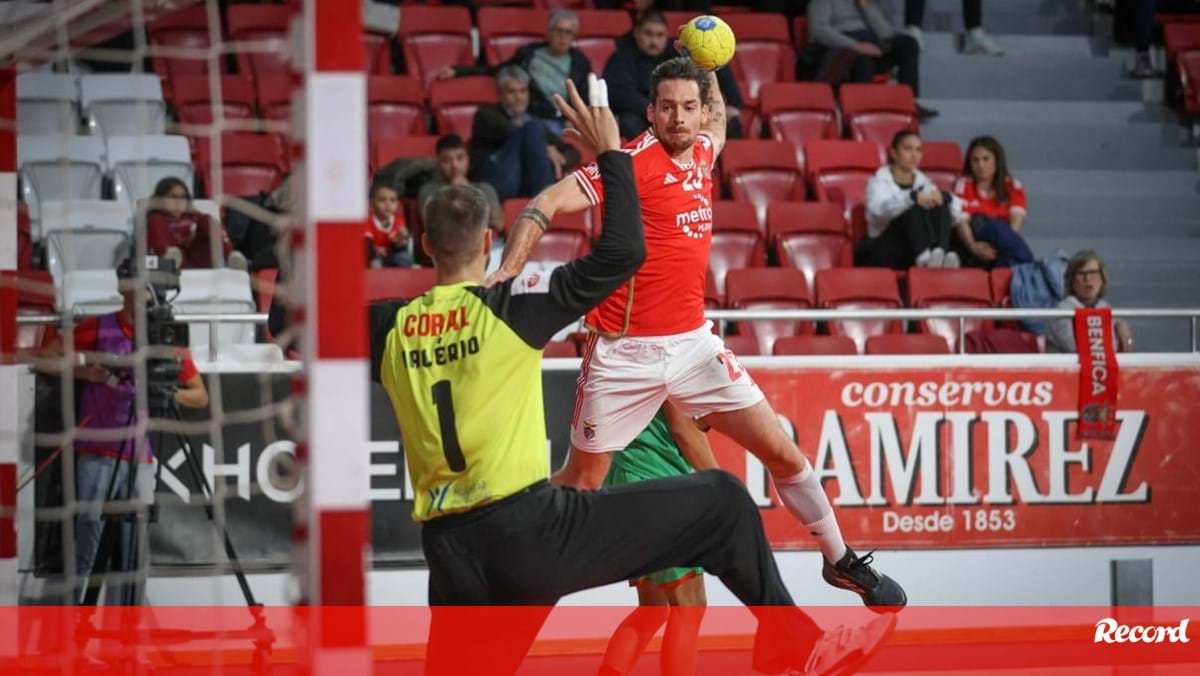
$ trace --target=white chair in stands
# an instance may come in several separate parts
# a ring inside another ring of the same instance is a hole
[[[96,200],[100,198],[105,166],[104,143],[99,138],[84,136],[36,136],[20,135],[18,139],[18,165],[21,197],[29,207],[33,235],[36,240],[40,233],[40,203],[49,200]]]
[[[41,210],[42,233],[47,234],[60,230],[97,229],[118,230],[132,236],[133,230],[133,215],[127,203],[113,200],[51,200],[42,202]]]
[[[103,269],[115,269],[130,253],[132,230],[132,216],[122,202],[98,200],[75,201],[50,201],[43,203],[41,217],[42,236],[46,245],[48,269],[55,279],[63,279],[66,272],[76,270]]]
[[[112,184],[115,199],[126,201],[131,210],[143,199],[151,197],[158,181],[167,177],[176,177],[184,181],[189,187],[194,185],[194,171],[191,161],[190,149],[186,137],[169,135],[149,135],[145,136],[110,137],[107,141],[107,154],[109,174]]]
[[[60,73],[38,72],[27,72],[17,76],[17,128],[19,134],[38,135],[76,135],[79,123],[79,95],[78,82],[74,76]]]
[[[161,82],[158,76],[150,74],[97,74],[80,77],[80,100],[85,121],[91,133],[105,136],[154,135],[164,133],[166,128],[166,105],[163,99]]]
[[[180,274],[180,292],[172,301],[176,314],[190,313],[227,314],[254,313],[257,309],[252,295],[249,275],[245,271],[220,268],[216,269],[185,269]],[[255,325],[251,323],[214,322],[218,356],[226,345],[255,343]],[[197,359],[209,360],[209,348],[212,337],[210,323],[206,322],[189,323],[189,343],[191,351]]]
[[[63,278],[56,280],[56,293],[59,312],[72,312],[78,314],[103,314],[115,312],[123,306],[123,299],[118,289],[118,282],[115,269],[107,270],[77,270],[66,272]]]

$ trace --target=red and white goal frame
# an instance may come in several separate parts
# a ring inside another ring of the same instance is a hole
[[[361,3],[341,0],[305,0],[295,5],[290,44],[293,66],[291,143],[297,199],[296,226],[289,234],[293,268],[290,319],[297,331],[304,367],[294,378],[292,389],[298,421],[294,434],[306,493],[296,502],[292,537],[296,550],[294,573],[298,578],[302,605],[365,605],[370,526],[368,454],[369,379],[364,294],[362,228],[367,216],[367,165],[366,82]],[[16,350],[17,182],[16,77],[20,70],[35,64],[20,54],[21,35],[10,31],[0,42],[0,131],[0,576],[0,605],[16,605],[18,597],[16,491],[20,425],[17,402],[19,366],[12,358]],[[91,0],[82,0],[53,19],[30,28],[29,40],[50,40],[67,33],[63,16],[75,17],[102,4]],[[124,0],[124,19],[139,30],[150,13],[196,3]],[[216,17],[216,0],[198,0]]]

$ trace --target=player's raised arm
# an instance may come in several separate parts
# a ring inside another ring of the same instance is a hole
[[[702,128],[712,136],[715,142],[714,155],[719,155],[725,145],[727,124],[726,115],[726,103],[719,84],[715,69],[709,72],[709,78],[708,97],[706,103],[707,113]]]
[[[574,86],[568,81],[570,104],[555,96],[556,101],[581,141],[596,151],[598,168],[605,197],[604,221],[601,237],[589,254],[558,268],[549,276],[532,276],[506,282],[489,290],[489,294],[498,298],[508,294],[503,313],[512,326],[528,344],[540,347],[558,331],[603,301],[632,276],[644,261],[646,253],[642,220],[631,155],[620,151],[620,138],[617,125],[605,98],[592,100],[600,105],[585,106]],[[603,81],[592,84],[592,91],[603,90]]]

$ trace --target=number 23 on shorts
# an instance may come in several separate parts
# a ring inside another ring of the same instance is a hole
[[[726,367],[730,381],[737,381],[745,373],[743,368],[732,351],[727,349],[723,352],[716,355],[716,359]]]

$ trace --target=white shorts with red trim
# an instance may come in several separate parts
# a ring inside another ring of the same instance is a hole
[[[622,450],[648,425],[668,397],[687,416],[698,418],[713,413],[743,410],[765,399],[760,389],[719,337],[712,333],[710,322],[701,327],[687,333],[663,337],[626,337],[610,340],[592,334],[586,345],[576,393],[576,404],[571,429],[571,446],[585,452],[610,452]]]

